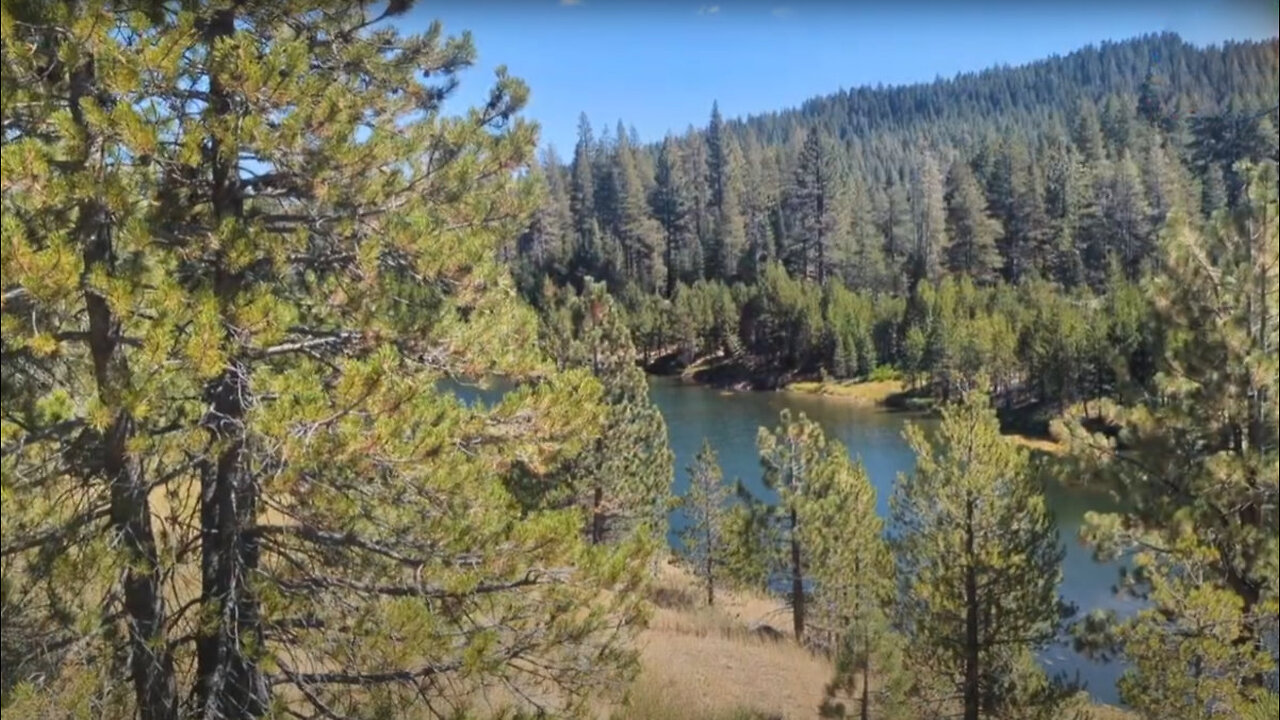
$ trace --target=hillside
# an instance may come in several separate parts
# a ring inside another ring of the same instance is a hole
[[[755,282],[767,262],[780,260],[792,274],[815,279],[837,276],[851,288],[902,293],[916,279],[957,265],[944,255],[960,210],[991,219],[978,233],[994,253],[961,269],[983,281],[994,275],[1012,283],[1036,274],[1067,286],[1100,284],[1114,256],[1132,276],[1149,264],[1156,232],[1173,207],[1205,216],[1236,198],[1242,184],[1232,168],[1236,160],[1277,157],[1275,118],[1280,82],[1276,40],[1198,48],[1169,33],[1110,43],[1015,68],[1001,67],[926,84],[854,89],[811,100],[799,108],[737,120],[723,118],[713,104],[709,125],[657,143],[643,143],[623,122],[596,131],[584,115],[571,159],[548,154],[535,172],[547,187],[541,211],[508,253],[527,292],[535,295],[539,276],[578,283],[584,275],[671,298],[678,285],[703,280]]]
[[[784,144],[797,127],[815,125],[844,140],[887,131],[919,131],[931,135],[941,132],[961,140],[964,126],[992,122],[1025,130],[1056,125],[1061,130],[1082,101],[1102,107],[1113,94],[1137,97],[1148,80],[1168,93],[1166,99],[1182,116],[1221,109],[1234,103],[1250,109],[1274,105],[1277,85],[1276,42],[1243,42],[1198,48],[1172,33],[1160,33],[1120,42],[1108,42],[1016,67],[1001,66],[926,83],[894,87],[860,87],[809,100],[799,107],[726,122],[737,134],[754,135],[767,144]]]

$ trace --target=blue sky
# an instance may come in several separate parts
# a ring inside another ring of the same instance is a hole
[[[553,143],[563,156],[572,149],[579,112],[586,112],[597,129],[625,121],[647,141],[706,122],[713,99],[727,118],[792,107],[813,96],[862,85],[911,83],[1002,64],[1019,64],[1102,41],[1167,30],[1200,45],[1231,39],[1266,38],[1277,35],[1277,0],[1093,0],[957,1],[651,0],[427,0],[398,22],[407,30],[423,29],[435,17],[443,22],[446,32],[472,31],[479,55],[478,65],[465,73],[456,103],[477,103],[488,89],[494,67],[501,64],[530,84],[532,95],[526,114],[542,125],[542,144]]]

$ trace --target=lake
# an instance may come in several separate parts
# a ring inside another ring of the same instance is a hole
[[[877,492],[878,508],[887,517],[889,498],[897,473],[914,469],[915,456],[901,434],[906,421],[935,422],[922,416],[857,407],[840,399],[807,394],[772,392],[728,392],[658,376],[650,381],[651,400],[660,408],[667,424],[676,463],[675,493],[682,494],[688,489],[688,470],[705,436],[717,452],[727,483],[739,478],[760,498],[774,497],[763,488],[756,446],[758,427],[774,427],[783,408],[802,413],[820,424],[828,435],[842,441],[853,456],[861,460]],[[1113,509],[1107,496],[1052,486],[1047,491],[1049,507],[1053,513],[1065,548],[1061,594],[1083,613],[1103,607],[1125,612],[1132,610],[1132,604],[1113,596],[1112,587],[1118,578],[1115,564],[1095,562],[1089,550],[1076,539],[1085,511]],[[1047,649],[1041,658],[1050,673],[1065,672],[1084,681],[1093,697],[1100,702],[1117,703],[1115,683],[1122,669],[1117,663],[1104,664],[1088,660],[1064,644]],[[672,517],[672,538],[683,522],[678,513]]]

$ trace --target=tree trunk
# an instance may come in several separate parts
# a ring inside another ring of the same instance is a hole
[[[870,720],[869,699],[869,671],[871,652],[870,643],[869,639],[864,640],[864,656],[862,664],[862,668],[860,708],[860,720]]]
[[[803,642],[805,618],[805,604],[802,569],[801,564],[801,549],[799,539],[796,534],[798,526],[798,516],[796,510],[792,508],[790,514],[791,535],[790,539],[792,587],[793,628],[797,642]]]
[[[84,301],[87,315],[89,343],[98,395],[103,405],[116,411],[101,440],[101,464],[109,486],[109,513],[111,526],[124,551],[123,603],[128,630],[128,661],[139,717],[143,720],[168,720],[177,717],[177,693],[173,659],[165,633],[168,621],[149,506],[148,487],[139,459],[128,451],[128,443],[137,434],[133,416],[121,406],[121,395],[129,386],[129,371],[125,357],[118,352],[121,324],[105,298],[89,286],[89,278],[94,268],[108,264],[111,256],[110,222],[97,202],[89,201],[80,206],[77,234],[82,243]],[[74,122],[82,128],[88,127],[79,102],[91,93],[93,78],[92,60],[75,69],[71,85],[70,111]]]
[[[970,500],[966,507],[965,548],[965,574],[964,578],[965,608],[964,677],[964,720],[978,720],[980,705],[979,640],[979,605],[977,599],[977,581],[974,560],[975,549],[974,544],[973,517],[974,511],[973,504]]]
[[[128,627],[128,658],[139,714],[142,720],[164,720],[177,717],[176,685],[173,660],[165,633],[168,618],[162,591],[146,481],[139,460],[128,452],[128,443],[135,435],[135,421],[127,410],[119,409],[102,439],[102,464],[110,489],[109,511],[112,527],[124,550],[126,559],[123,583],[124,606]],[[116,353],[120,326],[105,300],[94,291],[86,290],[85,299],[88,312],[90,343],[100,399],[109,407],[117,406],[127,371],[124,359]],[[97,239],[85,253],[86,269],[104,258],[106,240]],[[102,235],[107,230],[100,228],[96,232]]]
[[[591,540],[593,544],[600,544],[604,540],[605,521],[603,507],[603,487],[596,486],[593,493],[592,512],[592,521]]]
[[[668,229],[665,235],[666,245],[666,296],[669,300],[673,297],[677,278],[677,271],[675,265],[675,240],[674,233]],[[664,216],[664,220],[668,223],[667,228],[669,228],[671,221],[668,217]]]
[[[198,714],[206,720],[259,717],[265,713],[269,693],[256,654],[261,653],[264,643],[258,600],[252,589],[251,576],[257,569],[260,554],[258,542],[248,531],[256,521],[259,489],[246,461],[248,452],[244,421],[251,399],[250,368],[235,358],[205,390],[210,410],[204,419],[219,454],[211,467],[207,462],[201,476],[201,608],[205,619],[197,632],[195,692]],[[235,154],[228,154],[217,137],[210,137],[211,178],[210,197],[215,228],[223,220],[243,216],[243,201]],[[231,310],[242,286],[243,276],[229,272],[219,257],[214,267],[212,282],[224,314]],[[219,40],[235,33],[235,5],[212,13],[203,38],[210,51]],[[209,109],[217,116],[233,113],[229,95],[215,70],[209,76]],[[228,333],[223,340],[233,358],[237,357],[237,340]]]
[[[711,530],[710,513],[708,514],[707,529],[705,536],[706,550],[705,570],[707,583],[707,602],[709,607],[714,605],[714,563],[713,544],[714,538]],[[714,508],[709,508],[710,512],[715,512]]]
[[[256,515],[257,485],[246,469],[246,449],[243,434],[244,401],[248,391],[244,367],[236,362],[211,388],[210,423],[215,442],[226,445],[212,467],[206,466],[202,474],[201,491],[202,606],[210,621],[203,623],[197,637],[197,663],[196,692],[202,718],[210,719],[259,717],[265,712],[267,697],[266,687],[256,659],[248,654],[246,645],[262,648],[262,633],[257,600],[249,587],[249,576],[256,568],[258,557],[257,542],[244,532],[253,524]]]

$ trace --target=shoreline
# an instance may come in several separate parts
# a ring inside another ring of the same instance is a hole
[[[655,371],[652,366],[644,368],[647,375],[672,379],[682,383],[697,385],[724,392],[770,392],[821,397],[831,401],[877,412],[914,412],[935,414],[933,401],[915,394],[900,379],[872,380],[826,380],[794,376],[775,383],[730,360],[720,357],[703,357],[676,371]],[[1037,434],[1002,429],[1002,435],[1034,453],[1058,456],[1066,452],[1066,446],[1046,434]]]

